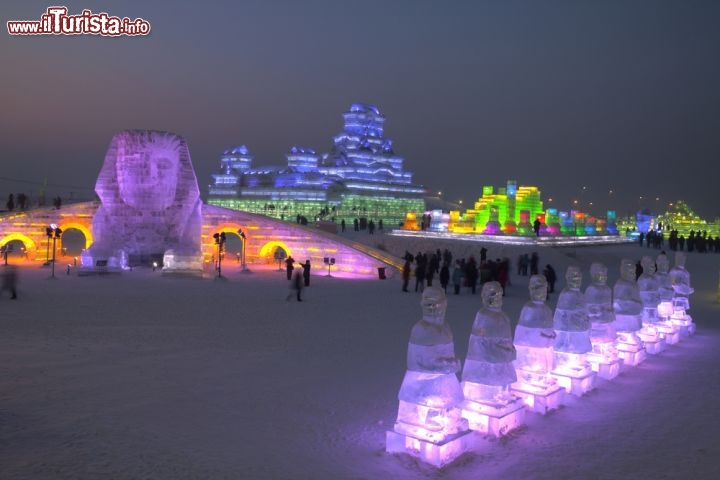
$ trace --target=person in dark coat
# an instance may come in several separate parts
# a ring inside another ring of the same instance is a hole
[[[17,267],[13,265],[3,265],[2,280],[2,286],[0,289],[0,294],[5,291],[9,291],[12,299],[17,299],[17,293],[16,289],[17,283]]]
[[[304,286],[309,286],[310,282],[311,263],[309,259],[308,258],[304,264],[302,264],[303,272]]]
[[[292,297],[294,291],[298,302],[302,302],[301,295],[304,284],[303,275],[299,269],[294,272],[290,286],[290,291],[286,299],[289,302]]]
[[[440,270],[439,277],[440,283],[442,288],[445,293],[447,292],[447,286],[449,282],[450,276],[450,271],[448,263],[444,262]]]
[[[408,292],[408,286],[410,277],[411,269],[410,260],[406,259],[405,263],[402,270],[402,278],[403,282],[402,289],[403,292]]]
[[[424,261],[418,261],[416,256],[416,262],[415,273],[416,281],[415,290],[417,293],[418,289],[421,293],[424,289],[425,283],[426,270],[426,266]]]
[[[557,277],[556,273],[553,267],[549,264],[547,264],[543,272],[544,276],[545,276],[548,283],[548,293],[553,293],[555,284]]]
[[[463,266],[458,259],[455,263],[455,267],[453,270],[452,277],[454,288],[454,294],[457,295],[461,292],[460,291],[464,275],[464,271]]]
[[[289,256],[285,261],[286,265],[286,270],[287,280],[291,280],[294,268],[294,266],[295,260],[291,257],[293,256]]]

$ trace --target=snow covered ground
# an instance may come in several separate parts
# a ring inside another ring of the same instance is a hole
[[[233,262],[223,264],[226,280],[169,278],[143,268],[117,276],[85,277],[66,275],[61,262],[53,280],[47,267],[21,265],[18,301],[0,298],[0,479],[440,479],[515,479],[720,478],[720,422],[716,410],[720,397],[720,308],[717,302],[720,255],[690,253],[687,263],[695,290],[690,311],[698,327],[697,334],[610,381],[599,380],[596,390],[545,416],[528,413],[526,426],[499,440],[487,440],[478,451],[439,471],[412,458],[385,454],[385,432],[394,426],[410,328],[420,318],[419,293],[402,293],[398,274],[386,280],[350,280],[328,277],[324,268],[316,266],[303,302],[286,301],[288,281],[274,266],[252,266],[253,274],[242,274]],[[601,260],[610,268],[610,286],[618,277],[619,258],[659,253],[633,244],[622,246],[538,249],[541,266],[551,262],[562,279],[567,264],[581,265],[586,287],[590,262]],[[462,359],[480,297],[464,291],[458,297],[450,294],[447,316],[455,334],[456,353]],[[445,248],[445,244],[429,244],[351,233],[347,234],[400,255],[407,250]],[[527,278],[512,274],[504,309],[514,321],[527,297]],[[523,248],[491,245],[488,258],[507,256],[514,262]],[[449,244],[456,257],[479,252],[481,244]],[[554,308],[556,293],[548,303]]]

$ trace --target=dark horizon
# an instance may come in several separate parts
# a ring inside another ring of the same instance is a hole
[[[708,221],[720,216],[712,195],[717,187],[712,166],[720,156],[720,61],[720,3],[708,1],[654,1],[620,2],[560,1],[454,2],[398,0],[390,3],[370,0],[361,4],[328,0],[216,2],[200,8],[192,2],[65,2],[70,15],[87,10],[149,21],[153,29],[148,36],[112,38],[90,35],[1,36],[0,113],[0,199],[3,207],[9,193],[35,195],[46,179],[48,204],[55,195],[90,197],[112,135],[124,129],[167,130],[186,137],[203,198],[224,149],[245,143],[255,157],[255,166],[286,164],[284,154],[295,144],[327,153],[342,127],[342,114],[354,103],[376,104],[387,119],[385,131],[417,183],[468,209],[481,194],[483,185],[503,186],[509,180],[540,187],[545,204],[569,210],[577,199],[583,209],[602,216],[611,207],[622,217],[644,207],[663,213],[671,201],[683,200]],[[38,20],[51,4],[33,1],[3,4],[3,21]]]

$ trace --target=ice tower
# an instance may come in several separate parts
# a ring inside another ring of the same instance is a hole
[[[128,130],[116,134],[112,140],[96,183],[95,190],[101,203],[93,219],[94,243],[81,255],[83,268],[103,267],[120,269],[132,264],[148,264],[152,261],[164,261],[166,269],[202,271],[201,242],[201,203],[198,186],[186,142],[182,137],[168,132],[140,130]]]
[[[529,410],[544,414],[548,411],[559,407],[562,399],[562,391],[556,380],[550,373],[554,367],[554,346],[556,335],[553,325],[553,312],[546,304],[547,290],[548,286],[546,278],[541,275],[532,275],[529,281],[530,300],[523,306],[515,332],[514,343],[517,352],[514,366],[516,370],[517,380],[512,386],[511,390],[525,402]]]
[[[642,303],[642,329],[638,331],[638,335],[643,342],[645,349],[648,354],[655,354],[659,353],[665,349],[665,342],[658,330],[657,325],[659,321],[658,311],[659,299],[659,286],[658,281],[655,275],[655,261],[649,256],[643,256],[641,260],[643,272],[638,279],[637,283]]]
[[[421,303],[423,318],[413,326],[407,352],[407,369],[399,393],[399,408],[394,430],[386,433],[386,451],[392,453],[408,453],[426,462],[439,467],[451,462],[460,455],[472,448],[473,437],[470,433],[467,421],[461,415],[463,394],[456,372],[460,371],[460,362],[455,356],[453,335],[449,325],[445,320],[447,301],[442,289],[433,286],[425,288]]]
[[[554,328],[557,335],[555,345],[555,368],[552,373],[558,379],[558,383],[569,393],[580,396],[593,388],[595,375],[586,355],[593,350],[590,338],[591,326],[587,311],[585,298],[580,289],[582,281],[582,275],[579,267],[572,265],[567,268],[565,277],[566,281],[566,286],[559,295],[553,319]]]
[[[612,290],[607,284],[607,267],[601,263],[593,263],[590,268],[591,279],[592,283],[585,289],[585,298],[588,316],[591,323],[591,332],[590,337],[592,345],[592,352],[588,354],[588,359],[593,369],[600,378],[611,379],[617,376],[620,371],[621,364],[615,344],[617,335],[614,324],[615,320],[612,301]]]
[[[500,436],[524,423],[525,404],[508,389],[518,379],[512,363],[516,357],[516,351],[512,341],[510,320],[502,310],[502,288],[498,282],[491,281],[484,284],[481,293],[483,306],[477,313],[473,324],[468,346],[468,351],[462,374],[462,389],[465,397],[462,414],[468,421],[471,429],[494,436]]]
[[[616,347],[624,366],[636,366],[646,359],[646,352],[642,343],[637,334],[642,327],[642,312],[643,306],[635,278],[636,264],[630,259],[622,259],[620,263],[620,277],[613,286],[613,308],[615,315],[615,326],[617,333],[617,340]]]

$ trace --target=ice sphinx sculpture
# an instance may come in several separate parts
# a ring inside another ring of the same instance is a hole
[[[642,328],[637,332],[638,336],[643,342],[645,349],[648,354],[656,354],[662,352],[665,348],[665,341],[658,330],[657,325],[659,321],[658,311],[659,299],[659,286],[658,281],[655,275],[655,261],[649,256],[643,256],[641,260],[641,265],[643,269],[643,273],[637,278],[637,283],[642,303]]]
[[[665,254],[659,254],[656,259],[657,271],[655,275],[658,280],[658,289],[659,303],[657,308],[659,317],[657,324],[658,331],[665,341],[667,345],[672,345],[680,342],[680,326],[673,322],[671,317],[674,312],[673,304],[674,292],[669,274],[669,260]]]
[[[518,379],[512,363],[516,357],[516,351],[512,341],[510,320],[502,310],[502,287],[497,281],[491,281],[484,284],[481,293],[483,307],[477,312],[469,339],[468,350],[462,374],[462,388],[465,398],[461,415],[467,419],[472,430],[498,437],[519,426],[524,423],[525,404],[508,387]]]
[[[586,355],[593,350],[590,338],[591,324],[588,316],[585,298],[580,289],[582,282],[582,275],[579,267],[572,265],[567,268],[565,277],[566,285],[559,295],[553,319],[553,324],[557,335],[555,343],[555,367],[552,373],[561,385],[568,393],[579,396],[591,390],[594,386],[595,375]]]
[[[585,289],[585,297],[587,312],[591,325],[590,338],[593,350],[587,356],[593,370],[602,378],[610,380],[616,377],[620,372],[621,363],[615,344],[617,335],[614,324],[615,320],[612,301],[612,290],[607,284],[607,268],[604,264],[596,262],[591,264],[590,271],[592,283]]]
[[[544,275],[532,275],[529,281],[530,300],[526,302],[521,311],[515,331],[514,342],[516,350],[516,357],[514,364],[518,380],[512,385],[511,390],[524,401],[529,410],[543,414],[560,406],[562,399],[562,391],[556,380],[550,373],[554,367],[554,346],[556,335],[553,325],[553,312],[546,304],[548,284]]]
[[[129,264],[164,260],[164,268],[202,272],[201,241],[201,203],[198,186],[186,142],[181,136],[166,132],[139,130],[129,130],[114,134],[95,186],[101,204],[93,219],[94,243],[81,256],[83,269],[101,266],[118,269],[127,268]]]
[[[456,373],[460,370],[460,361],[455,357],[453,333],[445,319],[447,302],[444,290],[433,286],[424,288],[421,302],[423,317],[412,328],[407,354],[407,369],[399,393],[399,408],[394,430],[386,433],[386,451],[390,453],[407,453],[438,467],[448,464],[473,447],[473,439],[466,420],[461,415],[463,393]]]
[[[636,264],[630,259],[625,258],[620,261],[620,277],[613,286],[613,308],[615,315],[615,326],[617,333],[616,347],[624,366],[637,366],[645,360],[647,355],[643,345],[637,333],[642,327],[642,312],[643,306],[635,278]]]
[[[672,321],[680,327],[680,335],[685,336],[694,334],[695,330],[695,325],[691,317],[686,311],[690,309],[689,296],[695,291],[690,285],[690,275],[685,266],[686,258],[684,252],[675,252],[675,264],[669,273],[671,284],[674,291]]]

